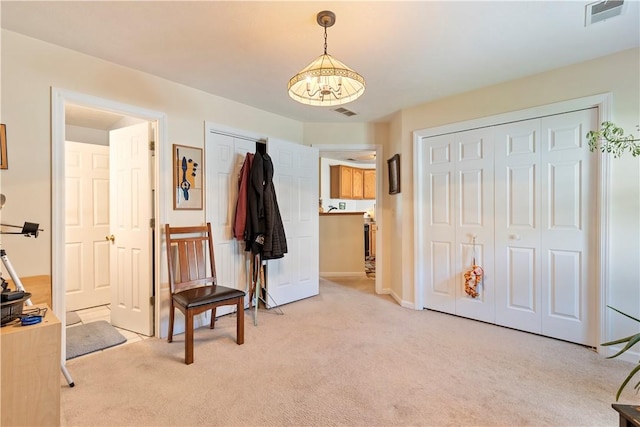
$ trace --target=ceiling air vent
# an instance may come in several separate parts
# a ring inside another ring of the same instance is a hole
[[[622,0],[606,0],[586,5],[585,27],[598,22],[600,22],[619,15],[622,13],[624,1]]]
[[[357,113],[342,107],[338,108],[333,110],[348,117],[350,117],[356,115]]]

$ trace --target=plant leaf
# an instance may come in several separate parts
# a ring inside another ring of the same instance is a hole
[[[630,341],[633,337],[637,335],[638,334],[635,334],[628,337],[619,339],[618,340],[606,342],[601,344],[603,346],[608,346]]]
[[[616,401],[618,401],[621,394],[623,390],[627,384],[632,378],[640,369],[640,365],[638,365],[632,370],[623,382],[618,390],[617,394],[616,395]]]
[[[629,318],[636,321],[636,322],[640,323],[640,319],[638,319],[623,312],[611,306],[607,305],[607,307]]]
[[[606,358],[611,358],[615,358],[629,349],[637,343],[640,342],[640,333],[639,333],[635,335],[631,337],[631,338],[624,348],[619,351],[615,354]]]

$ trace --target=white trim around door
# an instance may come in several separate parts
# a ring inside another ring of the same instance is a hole
[[[52,172],[52,224],[52,245],[51,249],[52,263],[52,299],[53,311],[62,323],[62,337],[61,362],[64,367],[66,360],[66,350],[65,315],[66,311],[65,292],[65,159],[64,151],[65,143],[65,104],[73,104],[138,118],[157,123],[154,162],[155,172],[152,184],[155,191],[153,214],[157,225],[166,222],[167,208],[171,203],[165,195],[170,194],[171,182],[170,173],[163,173],[162,165],[169,165],[170,150],[164,149],[168,141],[167,126],[167,117],[165,113],[150,110],[73,91],[52,87],[51,92],[52,138],[51,164]],[[155,285],[154,294],[159,296],[161,263],[161,238],[160,227],[156,226],[153,232],[155,244],[153,251]],[[154,325],[155,335],[159,337],[160,325],[160,300],[156,299],[154,310]]]

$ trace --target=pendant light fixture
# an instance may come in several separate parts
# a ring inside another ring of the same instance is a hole
[[[336,18],[334,13],[330,11],[322,11],[317,14],[317,23],[324,28],[324,54],[319,57],[289,80],[288,91],[290,97],[301,103],[316,106],[332,106],[344,104],[353,101],[363,94],[365,87],[365,82],[362,76],[338,60],[327,54],[327,28],[333,26]]]

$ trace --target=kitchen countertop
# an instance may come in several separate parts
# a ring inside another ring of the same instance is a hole
[[[330,212],[320,212],[319,215],[322,216],[329,216],[348,215],[357,215],[362,216],[366,213],[364,212],[350,212],[352,211],[347,212],[334,211]]]

